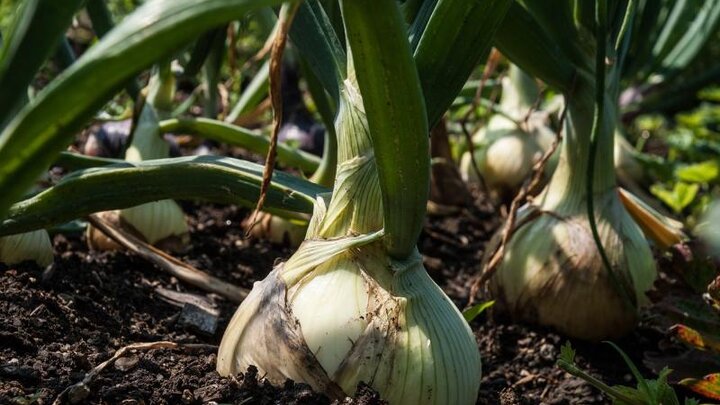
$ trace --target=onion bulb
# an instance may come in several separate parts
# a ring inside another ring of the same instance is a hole
[[[281,384],[288,378],[305,383],[333,398],[342,398],[355,392],[358,383],[366,382],[392,404],[475,404],[480,378],[480,357],[473,334],[457,308],[427,274],[418,251],[403,261],[390,259],[383,244],[381,195],[371,143],[362,103],[353,84],[346,80],[337,119],[339,164],[332,199],[327,194],[318,198],[305,241],[288,261],[277,266],[264,281],[258,282],[232,318],[220,344],[217,371],[224,376],[242,372],[250,365],[255,365],[272,383]]]
[[[136,127],[133,133],[131,142],[125,153],[125,160],[129,162],[138,162],[146,160],[168,158],[170,150],[170,146],[161,135],[159,127],[159,115],[166,115],[165,111],[170,110],[175,92],[175,79],[168,65],[160,68],[158,72],[152,76],[147,87],[147,99],[138,118]],[[120,226],[129,226],[130,230],[150,244],[161,246],[172,251],[180,251],[184,249],[189,241],[189,229],[183,212],[180,206],[173,200],[160,200],[125,209],[119,210]],[[88,229],[87,235],[89,245],[94,248],[107,249],[117,248],[116,244],[107,242],[100,232]]]
[[[0,262],[9,265],[17,264],[26,261],[32,261],[42,267],[50,265],[53,261],[53,249],[48,232],[45,230],[36,230],[30,232],[0,237]]]
[[[497,299],[499,307],[505,309],[515,318],[553,327],[570,336],[594,341],[622,336],[634,327],[638,319],[638,308],[649,303],[644,293],[650,289],[656,277],[655,265],[649,246],[640,229],[626,210],[617,195],[613,165],[613,135],[616,109],[610,102],[606,103],[606,116],[599,133],[593,185],[594,214],[601,243],[611,265],[611,271],[605,267],[589,225],[586,196],[589,137],[592,128],[594,91],[583,91],[580,87],[569,105],[565,135],[557,168],[545,189],[532,201],[519,210],[516,228],[504,249],[504,257],[490,282],[490,291]],[[499,243],[500,235],[496,235],[495,244]]]
[[[307,223],[292,220],[273,215],[265,212],[258,213],[254,224],[250,224],[251,217],[243,224],[246,228],[251,226],[250,233],[253,237],[266,240],[272,243],[279,244],[285,244],[296,249],[300,245],[305,238],[307,230]]]
[[[555,137],[553,130],[549,128],[549,115],[541,111],[531,111],[539,95],[537,86],[532,78],[515,66],[511,65],[509,76],[502,79],[502,96],[499,107],[503,114],[493,114],[486,126],[480,129],[472,138],[475,161],[477,165],[477,172],[473,166],[469,150],[463,154],[460,164],[461,174],[464,180],[471,183],[479,181],[478,171],[485,183],[492,192],[503,195],[515,193],[526,179],[531,175],[534,165],[542,156],[545,150],[549,149]]]

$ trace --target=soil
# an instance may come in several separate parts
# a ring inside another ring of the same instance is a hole
[[[104,369],[87,385],[88,391],[76,390],[62,395],[59,403],[78,402],[112,404],[188,404],[211,403],[261,404],[328,404],[332,401],[303,384],[288,382],[281,387],[271,386],[254,368],[235,378],[222,378],[214,371],[216,346],[237,305],[215,295],[202,292],[157,270],[152,265],[126,252],[88,252],[82,233],[54,235],[55,263],[46,270],[31,264],[0,268],[0,404],[48,404],[123,346],[140,342],[166,341],[195,345],[184,350],[161,349],[136,351]],[[601,404],[610,402],[596,390],[554,366],[565,338],[550,330],[512,323],[508,320],[484,314],[472,322],[483,360],[483,375],[478,404]],[[182,204],[189,215],[192,243],[189,251],[175,256],[222,279],[247,288],[267,275],[276,261],[288,258],[293,250],[261,241],[246,240],[240,224],[248,212],[232,206]],[[485,245],[500,223],[499,215],[487,205],[450,216],[429,218],[419,244],[429,273],[460,307],[466,306],[470,280],[475,273]],[[578,353],[578,365],[606,382],[633,385],[628,369],[609,345],[572,342]],[[214,333],[184,321],[182,305],[168,301],[168,291],[193,294],[219,313]],[[642,367],[642,353],[656,350],[664,335],[642,325],[629,337],[617,343],[634,359],[645,375],[652,374]],[[354,397],[340,403],[383,404],[377,393],[363,386]]]

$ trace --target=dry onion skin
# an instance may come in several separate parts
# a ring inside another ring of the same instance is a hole
[[[457,308],[426,273],[419,252],[404,261],[393,260],[387,255],[383,245],[381,196],[368,128],[361,100],[354,84],[349,79],[345,84],[337,120],[339,164],[333,194],[319,197],[304,241],[298,250],[288,261],[277,266],[265,280],[258,282],[232,318],[219,347],[217,370],[222,376],[244,372],[249,365],[254,365],[273,383],[281,384],[288,378],[306,383],[333,398],[341,398],[354,393],[359,382],[366,382],[392,404],[474,404],[479,390],[481,362],[474,336]]]

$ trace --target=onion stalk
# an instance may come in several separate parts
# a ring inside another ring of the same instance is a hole
[[[349,78],[344,85],[336,125],[339,163],[333,193],[319,198],[304,242],[288,261],[277,266],[265,280],[257,284],[232,318],[220,345],[217,368],[220,375],[233,375],[254,364],[274,383],[282,383],[288,378],[308,383],[315,389],[338,398],[353,394],[359,381],[367,382],[392,404],[474,404],[480,379],[480,359],[473,335],[457,308],[428,276],[417,251],[405,260],[391,259],[383,245],[383,210],[377,169],[362,101],[355,84]]]

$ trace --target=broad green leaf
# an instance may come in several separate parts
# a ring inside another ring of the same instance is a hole
[[[550,6],[545,2],[533,0],[515,0],[522,5],[544,31],[548,38],[561,50],[562,54],[578,68],[589,67],[593,62],[594,56],[582,48],[595,45],[595,38],[591,37],[596,23],[593,13],[588,13],[588,21],[578,20],[579,25],[575,23],[573,2],[569,1],[556,2]],[[581,1],[587,9],[594,11],[593,2]],[[609,0],[605,0],[606,6],[610,10]]]
[[[54,51],[61,42],[66,30],[70,24],[73,16],[83,2],[82,0],[27,0],[23,2],[8,36],[3,38],[4,46],[0,47],[0,127],[9,121],[8,114],[12,113],[27,93],[27,89],[39,68]]]
[[[407,258],[415,248],[423,223],[429,191],[429,174],[430,168],[427,114],[419,78],[410,49],[403,18],[395,0],[343,0],[341,4],[346,26],[346,33],[371,133],[382,194],[385,234],[384,242],[390,255],[398,259]]]
[[[190,77],[197,75],[205,64],[213,48],[213,44],[218,43],[220,36],[224,39],[227,32],[226,28],[216,28],[207,32],[197,39],[190,53],[189,59],[183,67],[183,75]]]
[[[653,185],[650,189],[651,193],[672,209],[674,212],[679,213],[693,202],[699,190],[699,184],[690,184],[677,181],[671,190],[660,184]]]
[[[209,29],[240,18],[247,12],[258,7],[279,4],[281,0],[207,0],[200,2],[193,0],[150,0],[125,19],[41,92],[33,102],[25,107],[8,125],[0,135],[0,189],[4,191],[0,196],[0,218],[11,204],[19,199],[27,188],[50,164],[73,137],[102,105],[109,100],[124,83],[154,62],[168,57],[171,53]]]
[[[206,118],[170,119],[160,122],[160,133],[192,134],[231,145],[242,147],[252,152],[266,155],[270,142],[268,137],[254,131],[220,121]],[[291,147],[283,143],[278,143],[277,148],[278,160],[286,165],[299,168],[305,172],[311,173],[319,167],[321,159],[314,155]]]
[[[460,91],[478,62],[487,56],[494,35],[501,23],[512,2],[508,0],[469,1],[465,0],[439,0],[413,54],[422,86],[427,110],[428,121],[431,128],[440,119]]]
[[[491,307],[495,304],[495,300],[491,300],[481,303],[477,304],[463,311],[463,317],[468,323],[473,321],[473,320],[487,309]]]
[[[203,115],[209,118],[216,118],[218,114],[218,99],[219,95],[218,88],[218,84],[225,55],[227,32],[227,25],[216,29],[209,43],[210,49],[208,55],[203,64],[203,73],[202,77],[203,81],[204,102]]]
[[[675,174],[679,180],[694,183],[708,183],[716,180],[720,174],[720,161],[716,160],[711,160],[680,167],[676,169]]]
[[[233,158],[206,156],[198,156],[145,161],[135,164],[127,163],[79,171],[66,176],[56,185],[30,198],[17,203],[10,208],[8,217],[0,225],[0,235],[13,234],[57,225],[95,212],[132,207],[144,203],[165,199],[196,200],[254,207],[259,194],[263,170],[262,166]],[[285,173],[275,171],[265,205],[268,211],[286,216],[296,213],[312,213],[316,195],[330,191],[325,188]]]

